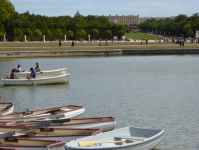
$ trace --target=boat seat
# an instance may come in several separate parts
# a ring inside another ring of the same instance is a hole
[[[142,140],[142,141],[146,139],[148,139],[143,137],[138,137],[128,136],[124,136],[120,135],[122,136],[115,136],[113,137],[117,139],[121,139],[134,140]]]

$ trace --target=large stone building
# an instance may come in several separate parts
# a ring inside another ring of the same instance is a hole
[[[123,16],[125,15],[121,16],[117,16],[119,15],[114,16],[108,15],[110,16],[104,16],[108,18],[111,23],[122,24],[126,25],[127,26],[131,24],[134,25],[139,25],[139,24],[144,22],[145,21],[149,19],[152,19],[152,17],[145,17],[140,18],[139,15],[133,16],[135,15]],[[175,18],[173,17],[153,17],[154,19],[158,20],[162,19],[164,20],[168,18],[173,19]]]
[[[155,18],[153,19],[160,20],[160,19],[164,20],[168,18],[170,19],[174,19],[176,17],[144,17],[140,18],[139,15],[133,16],[135,15],[123,16],[125,15],[121,16],[117,16],[119,15],[114,16],[108,15],[110,16],[103,16],[106,17],[109,19],[109,22],[118,24],[122,24],[127,26],[131,24],[132,25],[140,25],[138,24],[142,23],[147,20],[150,19]],[[77,10],[76,14],[73,16],[80,15],[81,15],[78,10]],[[99,17],[98,15],[95,17]]]

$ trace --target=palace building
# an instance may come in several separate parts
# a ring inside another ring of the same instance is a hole
[[[137,26],[141,23],[145,22],[146,20],[154,18],[154,19],[158,20],[162,19],[163,20],[170,18],[168,19],[173,19],[176,17],[144,17],[140,18],[139,15],[133,16],[135,15],[123,16],[125,15],[121,16],[117,16],[119,15],[114,16],[108,15],[110,16],[104,16],[103,14],[103,16],[108,18],[109,20],[109,22],[119,24],[124,24],[122,25],[129,26],[130,24],[133,25],[137,25]],[[77,14],[76,12],[75,16],[77,15],[81,15],[77,9]],[[99,17],[98,15],[95,17]]]
[[[149,19],[152,19],[152,17],[144,17],[140,18],[139,15],[133,16],[135,15],[123,16],[125,15],[121,16],[117,16],[119,15],[114,16],[108,15],[110,16],[104,16],[108,18],[111,23],[122,24],[127,26],[131,24],[135,25],[139,25],[139,24],[144,22],[145,21]],[[154,19],[159,20],[161,19],[164,20],[168,18],[170,19],[174,19],[174,17],[153,17]]]

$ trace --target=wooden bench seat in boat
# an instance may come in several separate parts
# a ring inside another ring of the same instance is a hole
[[[142,137],[138,137],[130,136],[120,135],[122,136],[114,136],[115,139],[119,140],[123,139],[132,140],[142,140],[142,141],[146,139],[147,138]]]

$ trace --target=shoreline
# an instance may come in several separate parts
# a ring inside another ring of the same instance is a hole
[[[6,52],[0,52],[0,58],[18,58],[37,57],[65,57],[84,56],[117,56],[130,55],[134,55],[141,54],[139,55],[145,54],[143,55],[150,54],[160,54],[158,55],[165,54],[199,54],[199,48],[194,49],[192,48],[189,48],[185,49],[131,49],[123,50],[125,49],[109,50],[70,50],[48,51],[24,51],[12,52],[14,51]]]

